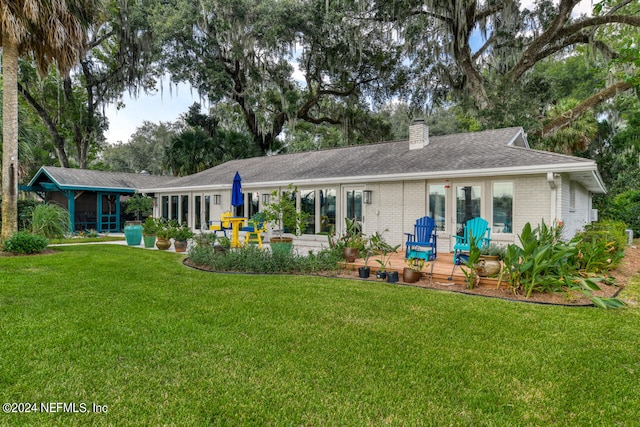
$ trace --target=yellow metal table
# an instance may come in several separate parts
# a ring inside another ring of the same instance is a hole
[[[242,217],[229,217],[228,220],[231,224],[232,230],[231,247],[236,248],[241,247],[239,240],[239,231],[243,226],[244,221],[248,218]]]

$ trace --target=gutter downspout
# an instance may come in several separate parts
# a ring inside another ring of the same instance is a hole
[[[551,196],[550,194],[551,200],[550,218],[552,225],[558,219],[557,212],[557,188],[554,176],[554,172],[547,172],[547,182],[551,191]]]

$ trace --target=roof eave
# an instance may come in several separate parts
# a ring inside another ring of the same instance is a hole
[[[573,163],[549,165],[540,165],[524,167],[510,167],[500,168],[459,170],[455,171],[449,170],[433,172],[416,172],[400,174],[368,175],[340,177],[314,178],[294,181],[297,186],[314,185],[343,184],[366,183],[425,179],[447,179],[498,176],[528,175],[552,172],[581,172],[592,171],[597,174],[595,162],[586,162],[579,164]],[[142,188],[136,189],[142,193],[170,193],[190,191],[213,191],[218,190],[223,191],[231,188],[232,183],[223,184],[157,188]],[[255,182],[243,182],[244,189],[281,187],[288,185],[292,180],[283,180],[281,181]],[[603,192],[604,190],[600,180],[598,185]]]

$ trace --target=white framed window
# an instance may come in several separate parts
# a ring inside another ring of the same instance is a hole
[[[512,233],[513,221],[513,210],[514,188],[513,182],[494,182],[492,186],[492,233]]]
[[[428,199],[428,215],[433,218],[436,225],[436,231],[445,231],[446,225],[446,192],[447,186],[444,184],[431,184],[427,187],[429,192]]]

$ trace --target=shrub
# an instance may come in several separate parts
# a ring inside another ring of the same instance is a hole
[[[605,213],[606,216],[615,220],[621,221],[628,225],[634,232],[634,234],[640,234],[640,190],[634,189],[623,192],[617,195],[611,200],[608,203],[608,208]]]
[[[506,267],[504,271],[509,275],[511,289],[516,293],[521,292],[528,297],[534,292],[555,292],[580,291],[589,297],[594,304],[606,308],[620,307],[625,304],[615,298],[599,298],[592,295],[591,291],[599,290],[597,282],[602,281],[604,277],[595,277],[593,271],[579,271],[579,259],[584,257],[584,253],[580,253],[578,245],[582,243],[584,252],[588,249],[594,253],[598,253],[607,246],[589,245],[578,239],[567,243],[563,242],[558,238],[561,234],[561,227],[547,226],[543,223],[534,230],[528,222],[519,236],[520,246],[514,244],[508,245],[504,261]]]
[[[140,220],[142,216],[146,216],[150,215],[153,211],[153,198],[144,195],[136,194],[130,198],[123,203],[124,207],[125,214],[134,214],[136,219],[136,220]]]
[[[4,251],[16,254],[30,254],[42,252],[47,247],[48,243],[47,239],[43,236],[31,234],[26,232],[21,231],[13,234],[9,239],[4,242]]]
[[[46,203],[48,204],[39,204],[32,209],[32,217],[31,230],[33,234],[38,234],[50,239],[63,237],[68,230],[70,220],[68,211],[58,205]]]
[[[627,236],[625,231],[627,227],[625,223],[621,221],[604,220],[587,225],[584,232],[579,233],[579,235],[586,240],[590,240],[592,236],[600,240],[605,240],[613,243],[616,251],[623,251],[626,244]]]
[[[588,273],[606,273],[618,265],[624,254],[624,249],[626,242],[626,226],[623,222],[615,221],[604,221],[588,225],[583,232],[579,233],[574,237],[573,241],[577,242],[578,253],[573,260],[579,270]]]

